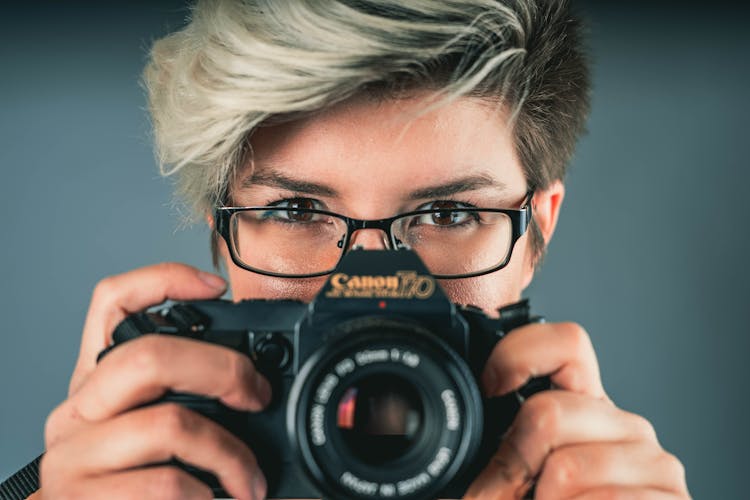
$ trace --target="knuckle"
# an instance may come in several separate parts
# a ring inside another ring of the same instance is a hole
[[[158,405],[154,411],[155,415],[154,422],[160,434],[166,438],[167,442],[172,442],[183,437],[187,434],[192,434],[198,425],[198,421],[194,414],[189,410],[175,403],[163,403]]]
[[[61,412],[61,406],[58,406],[49,414],[45,422],[44,429],[45,444],[48,449],[53,441],[58,429]]]
[[[546,391],[534,395],[523,404],[519,414],[525,424],[533,434],[550,437],[556,435],[559,430],[562,418],[563,410],[562,406],[555,393],[551,391]]]
[[[160,339],[154,335],[146,335],[127,343],[124,347],[129,348],[131,352],[127,355],[127,362],[131,369],[140,373],[145,373],[151,376],[155,376],[160,370],[163,365],[163,349],[160,349]]]
[[[70,399],[64,401],[59,405],[48,415],[44,425],[44,434],[45,446],[47,450],[66,437],[72,434],[80,427],[84,420]]]
[[[593,350],[592,343],[589,335],[585,329],[580,324],[572,322],[567,322],[565,323],[561,323],[561,330],[563,335],[565,336],[575,352],[582,353]]]
[[[684,483],[686,473],[685,468],[681,461],[674,455],[668,452],[664,451],[660,454],[659,460],[661,467],[664,471],[664,475],[676,479],[680,484]]]
[[[636,435],[647,440],[656,441],[656,433],[655,429],[653,425],[649,420],[642,416],[637,414],[630,414],[633,422],[633,425]]]
[[[184,498],[186,493],[188,492],[189,482],[186,476],[186,473],[174,467],[161,467],[155,473],[151,479],[152,482],[151,487],[155,494],[155,498],[174,499]]]
[[[161,262],[154,265],[153,268],[156,272],[163,274],[168,274],[170,275],[179,272],[178,264],[174,262]]]
[[[185,273],[188,268],[189,267],[185,265],[177,262],[162,262],[154,265],[153,267],[154,271],[158,273],[167,277],[167,279],[172,279],[176,277]]]
[[[112,275],[101,279],[95,286],[92,298],[92,304],[111,303],[115,301],[119,287],[117,283],[117,275]]]
[[[575,483],[577,478],[581,476],[585,472],[582,465],[574,454],[557,452],[550,455],[546,460],[543,473],[548,481],[554,486],[555,491],[566,489]]]
[[[565,370],[565,376],[564,383],[560,385],[569,391],[588,394],[592,381],[589,372],[584,364],[578,361],[568,364]]]

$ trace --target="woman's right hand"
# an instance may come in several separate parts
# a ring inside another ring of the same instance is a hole
[[[225,291],[226,284],[221,278],[182,264],[168,263],[143,268],[102,280],[95,289],[85,323],[79,358],[72,377],[68,398],[49,415],[45,431],[46,452],[40,467],[42,496],[48,498],[213,498],[210,488],[181,469],[171,466],[143,466],[175,459],[212,472],[231,496],[240,499],[261,499],[266,495],[266,482],[253,454],[242,441],[219,425],[191,410],[170,403],[141,407],[170,390],[199,394],[220,399],[226,405],[245,411],[260,411],[271,399],[270,385],[256,370],[247,356],[223,347],[177,337],[146,335],[116,348],[97,364],[96,357],[109,343],[115,326],[128,315],[169,299],[190,300],[217,298]]]

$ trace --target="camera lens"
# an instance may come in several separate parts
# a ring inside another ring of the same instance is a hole
[[[328,498],[368,499],[375,498],[394,498],[409,500],[433,497],[469,467],[479,449],[483,425],[483,405],[473,375],[466,363],[448,345],[427,329],[410,322],[378,317],[364,317],[345,322],[339,327],[344,334],[323,346],[307,358],[291,386],[287,409],[287,433],[308,475]]]
[[[345,390],[337,406],[337,427],[342,438],[352,455],[364,463],[372,465],[382,465],[402,457],[418,439],[423,426],[424,414],[424,407],[417,390],[409,380],[393,374],[379,374],[365,377]]]

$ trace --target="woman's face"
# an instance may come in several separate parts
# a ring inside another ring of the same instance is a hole
[[[527,185],[512,142],[511,131],[501,113],[479,99],[463,98],[424,114],[424,94],[408,98],[376,102],[360,99],[348,101],[313,117],[294,122],[261,128],[252,136],[253,166],[240,174],[230,190],[231,203],[236,206],[269,205],[287,199],[307,199],[305,206],[321,208],[359,219],[380,219],[420,208],[429,208],[432,202],[449,200],[484,208],[518,208],[524,199]],[[533,273],[527,232],[516,244],[509,265],[498,271],[481,277],[440,281],[451,299],[458,303],[475,305],[490,313],[500,306],[517,300]],[[220,247],[226,263],[234,300],[253,298],[291,298],[310,301],[324,284],[326,277],[299,279],[268,277],[241,269],[229,258],[224,242]],[[383,248],[383,233],[374,229],[356,231],[351,243],[368,248]],[[423,197],[419,194],[442,186],[453,186],[453,193],[439,198]]]

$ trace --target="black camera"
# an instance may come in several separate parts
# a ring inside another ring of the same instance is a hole
[[[235,411],[210,398],[172,392],[154,403],[174,400],[222,424],[252,448],[266,477],[270,498],[381,498],[412,499],[461,497],[495,450],[525,396],[550,387],[548,378],[534,379],[513,395],[486,399],[481,396],[477,381],[492,349],[509,330],[532,321],[526,300],[499,310],[499,318],[490,318],[477,308],[452,304],[416,255],[408,250],[350,251],[311,303],[289,300],[248,300],[237,303],[220,300],[184,302],[129,316],[115,329],[113,346],[150,333],[183,336],[229,347],[248,355],[273,386],[273,400],[266,410],[255,414]],[[213,475],[179,463],[209,484],[217,496],[226,496]]]

